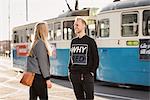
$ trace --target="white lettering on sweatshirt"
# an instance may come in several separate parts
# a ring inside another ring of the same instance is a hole
[[[73,44],[70,51],[71,51],[71,59],[73,60],[71,60],[73,64],[87,65],[87,59],[88,45],[86,44]]]

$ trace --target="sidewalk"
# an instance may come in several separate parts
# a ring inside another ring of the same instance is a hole
[[[29,87],[23,85],[19,83],[20,78],[21,80],[22,74],[18,72],[16,72],[10,67],[11,63],[10,59],[8,58],[6,58],[0,57],[0,100],[28,100],[29,96],[28,91],[29,91]],[[75,100],[74,93],[73,95],[73,90],[56,84],[53,84],[53,87],[50,89],[48,89],[49,94],[49,98],[52,100]]]
[[[0,100],[28,100],[29,96],[28,91],[29,89],[30,88],[19,83],[20,77],[21,79],[22,74],[17,74],[17,73],[10,70],[7,70],[7,74],[6,71],[0,71]],[[53,85],[52,89],[48,89],[49,93],[49,98],[52,100],[75,100],[75,97],[74,97],[72,89],[71,89],[64,87],[61,86],[56,84],[53,84]]]
[[[3,70],[12,69],[12,63],[10,58],[8,57],[6,57],[0,56],[0,67],[1,65],[0,70]]]
[[[20,78],[21,80],[22,74],[22,73],[17,72],[13,70],[10,64],[11,64],[11,62],[9,58],[8,59],[6,58],[2,59],[2,57],[0,57],[0,100],[28,100],[29,96],[28,90],[29,92],[29,87],[23,85],[19,83]],[[73,92],[73,89],[68,87],[65,87],[65,85],[59,85],[57,81],[56,83],[57,80],[52,78],[51,81],[52,81],[53,87],[50,89],[48,89],[49,100],[76,100]],[[95,95],[95,100],[110,100],[105,98],[104,98],[96,96]],[[59,80],[59,83],[67,84],[66,83],[70,85],[69,81],[67,81]]]

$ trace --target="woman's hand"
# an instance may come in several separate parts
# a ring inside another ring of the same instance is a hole
[[[47,87],[50,88],[52,87],[52,84],[50,80],[46,80]]]

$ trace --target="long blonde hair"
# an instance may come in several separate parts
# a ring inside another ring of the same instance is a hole
[[[40,22],[36,24],[34,30],[34,40],[32,42],[31,48],[29,54],[30,55],[32,55],[32,49],[36,44],[39,39],[41,39],[44,43],[46,47],[48,54],[49,55],[50,55],[49,46],[47,39],[48,37],[48,24],[45,22]]]

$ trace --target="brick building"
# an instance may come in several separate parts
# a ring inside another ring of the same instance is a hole
[[[11,45],[10,47],[11,41],[7,40],[2,40],[4,41],[0,41],[0,54],[4,54],[9,53],[10,49],[11,51]]]

